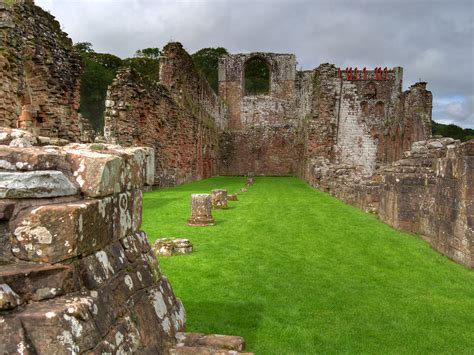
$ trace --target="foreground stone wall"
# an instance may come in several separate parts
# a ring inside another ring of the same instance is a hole
[[[60,24],[49,13],[34,5],[33,0],[17,0],[12,2],[1,2],[0,7],[0,73],[0,127],[20,128],[42,136],[78,141],[89,141],[91,137],[91,129],[88,121],[82,118],[79,113],[81,64],[80,56],[73,51],[72,42],[60,28]]]
[[[183,306],[175,296],[168,281],[161,272],[144,232],[140,231],[141,220],[142,186],[153,184],[154,161],[153,150],[149,148],[122,148],[111,145],[86,145],[75,144],[62,147],[53,146],[21,148],[0,145],[0,328],[0,353],[58,354],[85,353],[95,354],[112,353],[162,353],[176,342],[177,332],[184,330],[185,316]]]
[[[192,181],[209,177],[217,173],[217,162],[218,136],[216,124],[211,116],[194,111],[182,103],[175,100],[175,96],[164,86],[155,82],[149,82],[141,78],[139,74],[128,69],[124,69],[119,71],[108,91],[106,103],[105,122],[105,137],[108,142],[129,146],[139,146],[143,145],[153,147],[156,153],[155,170],[155,180],[154,184],[160,187],[173,186]]]

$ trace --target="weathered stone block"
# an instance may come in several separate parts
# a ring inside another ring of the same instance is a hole
[[[78,189],[72,184],[62,172],[58,171],[43,171],[21,172],[0,172],[0,198],[42,198],[74,195],[78,193]]]
[[[140,333],[134,322],[131,320],[130,316],[126,316],[118,322],[108,333],[106,337],[92,350],[86,353],[90,355],[95,354],[99,355],[106,354],[130,354],[139,353],[141,344],[140,341]]]
[[[48,205],[35,208],[31,208],[21,212],[15,219],[10,222],[12,253],[20,259],[30,261],[38,261],[52,263],[68,259],[81,254],[89,254],[102,248],[113,241],[124,237],[139,229],[141,222],[141,191],[132,191],[97,200],[83,200],[73,203]]]
[[[8,284],[0,283],[0,311],[10,310],[15,308],[23,303],[23,301],[19,295],[11,289],[11,288]]]
[[[70,297],[49,301],[29,304],[24,311],[14,316],[20,318],[26,334],[26,337],[36,353],[43,354],[64,354],[79,353],[92,348],[95,344],[99,342],[99,334],[90,314],[88,310],[88,305],[92,299],[85,297]],[[5,321],[9,322],[11,318],[5,316]]]
[[[101,285],[104,282],[113,277],[118,273],[126,268],[129,264],[127,260],[121,244],[118,241],[107,246],[103,249],[93,254],[81,259],[78,263],[78,268],[84,284],[88,289],[95,289]]]
[[[144,232],[138,232],[130,235],[120,240],[124,249],[126,257],[129,261],[133,263],[137,259],[141,257],[142,253],[148,252],[151,248],[146,235]]]
[[[87,196],[94,197],[100,197],[122,192],[128,190],[139,189],[145,185],[152,185],[154,178],[154,150],[151,148],[119,148],[116,146],[100,144],[93,144],[91,145],[73,145],[66,147],[67,155],[68,160],[72,166],[73,174],[80,187],[82,192]]]
[[[211,210],[212,209],[211,196],[208,194],[192,194],[192,211],[191,216],[188,220],[188,225],[193,226],[208,226],[216,224],[213,218]]]
[[[216,335],[218,334],[207,335],[199,333],[177,333],[177,347],[181,347],[185,346],[190,347],[204,347],[209,349],[218,350],[226,350],[243,351],[245,348],[245,342],[243,338],[238,336]]]
[[[0,145],[0,168],[7,170],[29,171],[44,170],[59,170],[65,172],[69,172],[71,168],[64,154],[63,155],[58,147],[48,147],[40,148],[36,147],[30,148],[13,148]]]
[[[161,238],[156,240],[152,248],[156,255],[165,256],[171,256],[177,254],[190,254],[193,250],[193,246],[191,242],[187,239],[179,238],[175,239],[169,238]]]
[[[0,268],[0,283],[6,283],[19,295],[26,301],[39,301],[60,296],[69,293],[74,292],[79,290],[79,285],[73,267],[68,265],[53,265],[30,263],[14,263],[16,264],[5,265]]]
[[[213,189],[211,195],[212,207],[218,209],[226,209],[228,208],[227,199],[227,190],[223,189]]]
[[[123,166],[123,160],[117,156],[109,154],[104,154],[87,150],[71,149],[67,151],[67,158],[72,167],[74,176],[83,194],[90,197],[101,197],[111,195],[122,191],[123,183],[120,179]]]
[[[238,201],[238,197],[237,194],[229,194],[228,196],[228,200],[231,201]]]

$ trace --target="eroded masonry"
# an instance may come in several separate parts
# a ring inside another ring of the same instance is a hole
[[[50,14],[38,7],[31,1],[9,1],[0,3],[0,79],[2,86],[0,105],[0,126],[5,127],[25,129],[38,135],[74,141],[90,141],[91,130],[90,125],[78,112],[80,101],[80,88],[81,62],[80,56],[72,50],[72,40],[61,30],[60,25]]]
[[[322,64],[313,70],[298,71],[293,54],[259,53],[224,55],[219,61],[219,88],[216,94],[192,63],[192,59],[179,42],[166,45],[160,64],[160,77],[150,82],[131,69],[121,69],[107,92],[104,135],[108,144],[79,144],[91,140],[90,128],[78,113],[80,62],[67,36],[52,16],[35,6],[32,0],[20,0],[0,4],[0,126],[0,232],[0,344],[7,353],[100,353],[105,352],[184,353],[208,346],[208,353],[243,350],[243,339],[184,333],[184,310],[158,266],[145,234],[140,229],[142,188],[172,186],[216,175],[296,176],[344,201],[378,215],[382,221],[402,230],[418,233],[444,255],[469,267],[474,268],[474,140],[463,143],[449,138],[431,137],[432,96],[422,81],[402,90],[403,68],[339,68],[331,64]],[[249,63],[256,58],[264,62],[269,72],[268,93],[249,96],[245,79]]]

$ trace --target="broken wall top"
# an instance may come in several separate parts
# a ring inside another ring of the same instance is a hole
[[[81,57],[74,51],[72,40],[61,29],[60,25],[51,14],[34,5],[33,1],[17,1],[12,4],[4,3],[0,5],[0,35],[1,47],[6,50],[0,52],[0,79],[3,85],[3,99],[0,103],[0,127],[20,128],[39,135],[77,141],[90,140],[90,125],[78,112],[80,100]]]
[[[211,117],[214,122],[220,129],[224,129],[227,123],[227,107],[216,94],[202,74],[195,68],[192,58],[179,42],[170,42],[163,49],[163,56],[160,63],[160,83],[167,87],[173,95],[176,101],[186,106],[192,110],[201,110]]]

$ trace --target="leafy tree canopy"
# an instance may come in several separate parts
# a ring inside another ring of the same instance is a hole
[[[466,141],[474,138],[474,129],[464,128],[458,126],[453,124],[448,124],[448,125],[432,121],[432,135],[439,135],[445,137],[450,137],[455,139],[459,139],[462,141]]]
[[[225,48],[221,47],[217,47],[215,48],[204,48],[198,51],[192,55],[193,62],[196,67],[208,81],[212,89],[217,93],[218,89],[218,62],[219,58],[223,55],[228,54],[228,52]]]
[[[146,49],[141,49],[136,51],[135,53],[135,57],[152,59],[157,60],[158,60],[161,54],[161,50],[158,48],[144,48]]]
[[[265,60],[258,57],[249,59],[245,66],[245,95],[254,95],[267,94],[269,93],[270,79],[270,71],[267,63]]]
[[[80,111],[82,115],[90,121],[93,127],[96,132],[101,132],[103,128],[104,124],[105,100],[108,87],[112,82],[119,68],[125,66],[131,67],[144,76],[154,80],[158,80],[159,72],[159,58],[161,51],[157,48],[148,48],[137,50],[134,58],[122,59],[112,54],[95,52],[91,43],[87,42],[81,42],[74,45],[75,50],[81,55],[83,68],[83,72],[81,80],[81,96]]]

